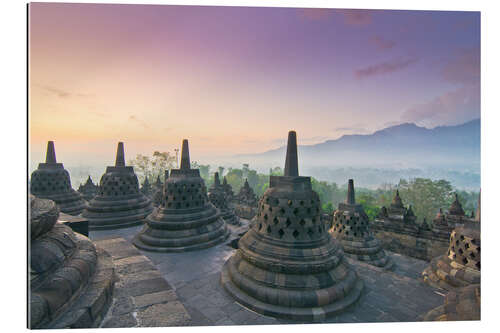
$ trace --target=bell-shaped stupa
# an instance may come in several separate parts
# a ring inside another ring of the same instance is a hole
[[[146,174],[145,179],[140,189],[141,193],[148,197],[152,196],[153,189],[148,179],[148,178]]]
[[[363,283],[349,264],[345,261],[340,244],[329,234],[325,224],[321,223],[321,204],[318,194],[312,190],[310,177],[299,176],[298,167],[296,133],[292,130],[288,135],[288,142],[284,176],[271,176],[269,187],[259,202],[259,212],[249,231],[239,240],[237,252],[225,263],[221,273],[221,282],[224,287],[238,302],[255,311],[265,315],[298,320],[317,321],[340,312],[357,301],[363,288]]]
[[[54,141],[49,141],[47,145],[46,159],[45,163],[39,163],[38,168],[31,174],[30,189],[30,193],[40,198],[49,199],[55,201],[59,206],[61,211],[70,215],[79,215],[85,207],[86,204],[81,194],[74,190],[71,186],[71,180],[68,171],[64,167],[62,163],[57,163],[54,145]]]
[[[199,169],[191,169],[190,164],[188,141],[184,140],[182,145],[181,164],[180,169],[171,169],[169,178],[165,182],[164,190],[161,205],[154,209],[153,213],[149,215],[145,221],[145,225],[141,232],[134,237],[133,242],[135,246],[146,251],[165,252],[179,252],[202,249],[216,245],[222,242],[230,235],[225,223],[220,215],[220,211],[208,200],[205,184],[199,173]]]
[[[227,198],[226,193],[222,185],[220,184],[219,173],[215,171],[214,178],[214,184],[210,188],[208,194],[208,199],[215,207],[219,209],[222,217],[226,223],[233,225],[240,225],[239,218],[235,214],[233,209],[229,207],[228,196]]]
[[[122,228],[142,224],[146,216],[151,213],[152,207],[150,199],[143,194],[139,189],[139,182],[132,166],[125,166],[124,148],[123,143],[119,141],[118,145],[115,166],[108,166],[105,173],[101,178],[98,193],[89,203],[82,215],[89,220],[89,230]]]
[[[239,203],[244,204],[250,206],[257,206],[258,202],[257,198],[253,190],[250,186],[247,179],[245,179],[244,185],[241,187],[236,199]]]
[[[448,250],[446,254],[433,259],[428,267],[422,273],[424,280],[432,286],[448,290],[452,290],[474,284],[480,284],[481,252],[480,221],[466,221],[460,226],[455,228],[451,233]]]
[[[90,175],[89,174],[88,178],[84,184],[80,184],[78,191],[86,201],[89,201],[94,198],[97,193],[98,189],[98,186],[94,184],[92,180]]]
[[[162,186],[160,188],[154,189],[154,192],[152,198],[152,202],[154,207],[157,207],[161,205],[163,196],[164,187],[163,183]],[[168,170],[165,170],[164,175],[164,177],[165,183],[169,177],[169,173]]]
[[[333,221],[331,224],[329,232],[340,242],[346,255],[354,259],[387,269],[392,268],[393,262],[383,249],[380,241],[375,237],[370,229],[369,218],[360,204],[356,204],[353,180],[349,178],[348,185],[347,198],[345,203],[339,203],[338,209],[333,214]],[[403,207],[401,201],[394,204]]]
[[[224,191],[226,198],[226,199],[228,202],[234,199],[234,193],[232,189],[232,187],[227,181],[226,175],[225,177],[224,175],[223,180],[222,187]]]
[[[30,195],[29,200],[29,233],[30,237],[29,242],[29,305],[28,324],[29,328],[88,328],[97,327],[104,317],[112,301],[114,281],[114,266],[110,255],[95,246],[87,237],[75,232],[69,227],[57,221],[59,214],[59,207],[54,201],[43,199]]]

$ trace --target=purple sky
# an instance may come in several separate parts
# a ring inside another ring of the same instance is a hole
[[[288,129],[296,129],[301,144],[311,144],[353,133],[365,134],[400,122],[412,122],[429,127],[458,124],[480,117],[480,12],[308,9],[147,5],[60,4],[30,4],[31,136],[32,157],[40,161],[48,139],[55,139],[59,153],[70,159],[76,158],[71,152],[78,146],[81,155],[113,152],[117,140],[126,140],[131,155],[157,150],[172,151],[186,137],[195,142],[190,145],[198,155],[259,152],[283,145]]]

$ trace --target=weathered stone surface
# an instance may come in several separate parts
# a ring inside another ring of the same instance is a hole
[[[30,243],[30,315],[29,324],[30,328],[61,328],[94,327],[100,323],[111,302],[114,283],[114,267],[110,256],[104,251],[95,247],[93,243],[83,235],[74,233],[70,228],[61,223],[56,223],[59,210],[53,201],[40,199],[30,196],[31,220],[33,225]]]
[[[82,196],[71,187],[71,180],[68,171],[64,167],[62,163],[57,163],[56,158],[54,145],[54,141],[49,141],[47,147],[46,162],[39,164],[38,169],[31,174],[30,193],[40,198],[49,199],[55,201],[58,205],[61,211],[70,215],[79,215],[85,207],[86,203]]]
[[[295,132],[291,131],[288,138],[287,158],[285,165],[285,175],[281,177],[271,176],[269,188],[259,202],[259,212],[249,231],[239,240],[237,252],[224,265],[221,275],[221,282],[224,288],[240,303],[261,314],[298,320],[319,321],[342,311],[357,301],[363,288],[363,283],[343,258],[343,252],[338,242],[331,237],[321,219],[320,201],[318,196],[311,188],[310,177],[298,177],[297,145]]]
[[[183,305],[178,301],[172,301],[164,304],[158,304],[152,305],[138,311],[137,314],[137,319],[141,327],[158,327],[181,326],[186,326],[190,325],[191,318],[187,313]]]
[[[143,223],[145,217],[152,211],[151,200],[139,191],[138,179],[134,172],[133,167],[125,165],[123,144],[121,141],[118,145],[116,163],[114,167],[108,166],[105,173],[101,178],[97,194],[89,203],[87,208],[83,211],[82,216],[89,220],[89,226],[90,230],[123,228],[137,225]]]
[[[343,248],[345,254],[357,260],[366,262],[378,267],[382,267],[386,269],[391,269],[394,263],[382,248],[381,242],[371,232],[369,220],[361,205],[356,204],[353,180],[351,178],[348,183],[348,189],[347,198],[345,203],[340,203],[338,209],[334,212],[332,221],[329,224],[329,231],[335,239],[339,241]]]
[[[188,141],[184,139],[181,160],[181,168],[171,170],[170,176],[165,183],[162,202],[145,221],[147,225],[133,238],[133,244],[142,250],[158,252],[181,252],[206,248],[219,244],[227,238],[229,234],[226,224],[220,216],[220,211],[208,201],[205,184],[199,174],[199,170],[190,168]]]
[[[136,308],[140,308],[156,304],[159,304],[177,300],[177,294],[172,290],[166,290],[162,291],[140,295],[133,297]]]
[[[214,182],[213,186],[209,189],[208,196],[209,201],[217,208],[219,209],[222,217],[226,223],[233,225],[241,225],[239,218],[235,214],[233,209],[229,205],[229,199],[224,188],[220,183],[219,176],[218,172],[215,172],[214,178]]]
[[[452,321],[475,320],[480,320],[481,306],[481,296],[480,298],[481,289],[479,284],[473,284],[450,292],[445,299],[444,304],[430,311],[425,315],[424,320],[429,321]]]
[[[435,287],[451,290],[473,284],[480,284],[481,255],[480,238],[480,223],[476,222],[470,222],[456,228],[451,234],[447,253],[432,260],[429,266],[422,273],[424,281]]]

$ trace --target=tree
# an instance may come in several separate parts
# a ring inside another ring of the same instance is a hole
[[[400,180],[399,185],[399,191],[404,203],[408,205],[411,204],[415,214],[420,221],[425,217],[427,221],[431,221],[435,216],[437,211],[441,208],[447,208],[451,202],[452,198],[453,189],[450,183],[445,180],[438,180],[434,181],[430,179],[422,178],[416,178],[408,181],[403,179]]]
[[[175,155],[173,156],[168,152],[163,152],[155,151],[151,157],[140,154],[137,155],[135,159],[127,161],[129,165],[133,166],[138,176],[140,183],[142,183],[146,176],[150,179],[155,179],[159,176],[163,179],[165,170],[171,169],[175,167],[176,163]]]

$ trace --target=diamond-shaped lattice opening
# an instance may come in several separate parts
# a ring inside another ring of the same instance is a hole
[[[465,239],[464,235],[460,235],[460,239],[463,241]]]
[[[282,208],[281,207],[280,212],[282,215],[286,213],[285,212],[284,208]]]
[[[474,253],[470,253],[470,257],[474,259],[475,258],[475,254]]]
[[[469,249],[470,246],[469,243],[465,243],[464,247],[466,248],[464,249]]]
[[[304,219],[301,219],[299,223],[301,226],[304,226],[306,222],[305,221]]]
[[[264,218],[267,222],[268,217],[267,213],[266,215],[265,213]]]
[[[271,227],[269,225],[266,230],[269,235],[272,231]]]
[[[301,207],[302,206],[304,205],[304,201],[302,199],[300,202]]]
[[[458,251],[460,255],[463,255],[464,252],[460,247],[459,251]]]
[[[259,224],[258,228],[259,232],[262,228],[262,224]]]
[[[296,215],[298,214],[299,210],[300,209],[296,208],[293,210],[293,214]]]
[[[287,218],[286,223],[286,227],[289,227],[291,224],[291,222],[289,218]]]
[[[278,233],[280,238],[282,238],[284,234],[284,233],[283,229],[279,229]]]
[[[288,200],[288,206],[292,206],[293,203],[292,200]]]
[[[273,220],[273,222],[276,226],[279,222],[279,221],[277,217],[276,216]]]
[[[465,266],[468,262],[468,259],[464,257],[462,260],[462,261]]]
[[[311,229],[313,228],[309,228],[307,232],[307,235],[308,233],[309,237],[312,237],[314,233],[315,232]]]
[[[296,230],[294,230],[293,234],[292,234],[294,238],[297,238],[299,236],[299,232]]]
[[[322,226],[318,227],[318,232],[321,234],[323,231],[321,227]]]

